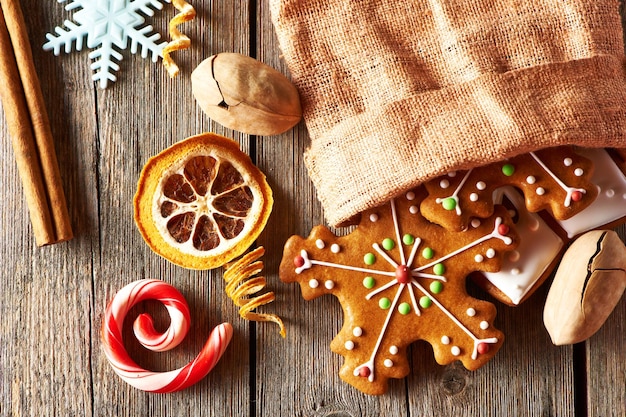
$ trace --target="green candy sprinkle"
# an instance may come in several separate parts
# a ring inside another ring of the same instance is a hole
[[[382,244],[383,248],[387,250],[391,250],[395,247],[395,243],[392,239],[388,238],[385,238],[382,242]]]
[[[370,289],[374,287],[375,285],[375,281],[373,277],[367,276],[369,277],[365,277],[363,281],[363,286],[368,289]]]
[[[445,267],[443,264],[439,263],[435,265],[434,264],[433,271],[435,274],[440,276],[444,274],[445,272]]]
[[[432,304],[432,300],[428,297],[426,296],[424,296],[420,298],[419,303],[422,308],[429,308]]]
[[[410,245],[414,244],[415,240],[415,237],[410,234],[405,234],[402,239],[404,244],[406,245]]]
[[[434,256],[434,252],[432,248],[428,247],[425,247],[422,252],[422,256],[426,259],[430,259]]]
[[[439,294],[443,289],[443,284],[439,281],[435,281],[430,284],[430,288],[431,292],[435,294]]]
[[[382,309],[386,309],[390,308],[391,304],[391,300],[388,298],[384,297],[379,300],[379,307]]]
[[[451,211],[456,209],[457,204],[455,199],[450,197],[449,198],[445,198],[442,202],[442,207],[446,210]]]
[[[403,303],[401,303],[398,307],[398,312],[403,315],[405,315],[409,314],[411,310],[411,305],[405,302]]]
[[[515,171],[515,167],[511,164],[506,164],[502,166],[502,172],[504,175],[509,177],[513,175]]]
[[[374,254],[372,253],[367,253],[364,257],[364,263],[368,265],[372,265],[376,262],[376,258]]]

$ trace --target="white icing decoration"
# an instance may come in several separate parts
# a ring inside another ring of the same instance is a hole
[[[536,190],[536,194],[540,196],[544,195],[545,193],[545,189],[542,187],[538,187]]]
[[[485,330],[489,328],[489,323],[486,321],[481,321],[480,325],[479,325],[482,330]]]
[[[512,187],[503,187],[494,193],[494,203],[501,204],[504,197],[508,199],[518,211],[518,219],[515,227],[520,237],[519,245],[515,251],[504,257],[500,271],[496,273],[483,273],[485,277],[515,304],[519,303],[545,271],[563,247],[563,242],[559,237],[543,220],[540,216],[534,213],[529,213],[525,208],[525,202],[523,196]],[[511,257],[515,252],[518,256]]]
[[[486,189],[486,183],[483,181],[479,181],[478,183],[477,181],[476,188],[481,191],[482,191]]]
[[[350,351],[354,349],[355,345],[353,341],[349,340],[347,341],[346,341],[344,345],[345,349]]]
[[[469,197],[470,199],[470,201],[474,202],[478,201],[479,197],[477,193],[471,193]]]
[[[536,182],[536,178],[533,176],[529,176],[526,178],[526,182],[531,185],[535,183]]]
[[[456,177],[457,173],[456,171],[451,171],[453,172],[449,172],[447,175],[452,178]]]
[[[474,258],[475,262],[480,263],[484,261],[484,257],[480,254],[476,254]]]
[[[416,196],[414,192],[412,191],[410,191],[406,193],[406,199],[410,201],[414,200]]]
[[[565,166],[569,167],[570,166],[571,166],[573,162],[571,158],[565,158],[563,162]]]
[[[457,356],[459,356],[461,352],[461,349],[457,346],[453,346],[451,349],[451,351],[452,355]]]
[[[332,244],[330,249],[332,253],[339,253],[341,249],[339,245],[335,243],[333,244]]]
[[[495,250],[493,248],[489,248],[486,252],[486,257],[490,259],[494,258],[496,254]]]
[[[584,170],[580,168],[578,168],[574,170],[574,174],[579,177],[583,175],[584,174]]]
[[[390,368],[394,366],[394,364],[392,360],[388,359],[385,359],[383,363],[385,367]]]
[[[374,223],[378,221],[379,217],[376,213],[371,213],[369,217],[369,220]]]
[[[450,343],[450,338],[448,336],[444,335],[443,337],[442,335],[441,342],[442,344],[447,345]]]
[[[462,211],[459,202],[458,194],[462,188],[469,177],[472,171],[472,169],[470,169],[465,175],[453,193],[453,194],[448,197],[444,198],[437,198],[436,201],[437,204],[442,204],[445,199],[452,198],[455,202],[455,208],[457,215],[461,215]]]
[[[419,208],[417,206],[413,205],[411,207],[410,205],[409,212],[412,214],[417,214],[419,212]]]
[[[572,194],[577,191],[585,195],[586,190],[581,188],[575,188],[567,186],[557,175],[548,168],[545,164],[533,151],[528,154],[530,154],[535,160],[553,179],[566,193],[566,195],[563,205],[568,208],[571,204]],[[539,194],[539,190],[543,188],[538,188],[537,193],[538,195],[543,195],[543,192]]]
[[[315,279],[311,279],[309,282],[309,287],[314,289],[319,287],[319,281]]]
[[[355,337],[361,337],[363,333],[363,331],[361,327],[355,327],[352,332]]]
[[[329,290],[333,289],[335,285],[334,281],[330,280],[326,280],[324,286],[325,284],[325,288]]]
[[[615,195],[615,190],[611,189],[607,189],[605,192],[605,196],[608,198],[613,198]]]
[[[477,228],[481,225],[481,223],[480,219],[475,218],[473,219],[472,219],[470,224],[471,224],[472,227]]]
[[[574,216],[566,220],[558,221],[559,225],[565,230],[569,238],[573,237],[586,231],[594,229],[610,223],[626,216],[626,204],[622,201],[614,201],[612,196],[607,196],[606,193],[600,192],[592,204]],[[581,155],[591,160],[596,168],[591,178],[591,182],[597,186],[601,190],[614,190],[614,195],[620,195],[626,199],[626,178],[607,152],[603,149],[599,148],[585,148],[580,150]]]
[[[390,354],[394,355],[398,354],[399,350],[397,346],[393,345],[389,348],[389,350]]]
[[[466,311],[467,316],[472,317],[474,317],[476,315],[476,311],[475,309],[470,307]]]
[[[315,243],[317,248],[320,249],[321,249],[325,248],[325,244],[323,240],[319,239],[317,239]]]
[[[450,185],[449,181],[445,179],[442,179],[440,182],[440,188],[445,189],[447,189]]]

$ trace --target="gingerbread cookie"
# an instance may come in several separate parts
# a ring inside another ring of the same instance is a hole
[[[293,235],[286,244],[280,268],[280,277],[285,282],[299,282],[304,299],[308,300],[327,294],[335,295],[343,307],[345,323],[331,344],[331,350],[346,358],[339,375],[342,379],[367,394],[381,394],[386,391],[388,378],[404,378],[408,373],[407,346],[417,340],[425,340],[432,344],[436,361],[444,365],[459,360],[469,369],[477,369],[492,358],[503,342],[503,334],[492,325],[496,312],[494,305],[467,295],[465,285],[466,276],[476,270],[496,272],[499,268],[503,257],[518,245],[518,237],[505,207],[496,207],[494,215],[479,222],[465,232],[451,232],[424,219],[418,207],[426,194],[421,187],[378,208],[362,213],[360,224],[348,236],[338,237],[324,226],[316,226],[308,238]]]
[[[523,196],[515,188],[508,186],[500,188],[494,192],[494,202],[507,207],[515,225],[515,229],[519,236],[520,242],[516,249],[507,253],[503,259],[500,271],[473,274],[470,278],[500,302],[513,306],[518,305],[531,295],[545,280],[555,268],[560,258],[560,254],[563,250],[565,242],[538,213],[531,213],[526,209]]]
[[[599,148],[578,148],[577,152],[591,161],[598,169],[594,170],[591,181],[598,190],[596,199],[587,207],[579,213],[567,219],[558,221],[558,225],[565,231],[567,238],[571,239],[587,231],[600,228],[612,227],[624,222],[626,215],[626,177],[623,173],[626,169],[626,164],[621,164],[621,160],[615,161],[607,150]],[[616,149],[611,151],[620,156],[626,156],[626,149]]]
[[[514,158],[465,171],[453,172],[425,183],[429,195],[422,203],[420,208],[424,217],[452,231],[466,230],[472,218],[484,218],[492,214],[494,205],[492,195],[495,190],[503,186],[510,185],[519,188],[525,196],[525,204],[529,212],[548,210],[557,220],[566,219],[573,216],[592,203],[596,196],[597,191],[590,181],[594,166],[591,161],[575,153],[571,147],[559,147],[528,153]]]

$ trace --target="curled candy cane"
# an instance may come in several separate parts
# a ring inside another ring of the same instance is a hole
[[[139,315],[133,325],[135,335],[140,343],[148,349],[159,352],[175,348],[184,338],[189,328],[190,316],[188,305],[180,292],[171,285],[159,280],[143,279],[129,284],[120,290],[109,304],[106,310],[102,328],[103,350],[113,369],[124,381],[137,388],[145,391],[161,393],[175,392],[191,386],[206,376],[216,364],[223,354],[233,334],[232,326],[228,323],[222,323],[213,330],[198,356],[184,367],[169,372],[154,372],[141,368],[127,353],[122,338],[122,327],[128,311],[139,302],[151,299],[160,301],[166,307],[171,319],[170,325],[164,333],[160,333],[155,330],[151,316],[144,314]]]

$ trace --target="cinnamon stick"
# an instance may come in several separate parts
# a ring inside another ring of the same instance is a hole
[[[3,84],[0,93],[11,137],[19,173],[22,181],[37,245],[41,246],[68,240],[73,237],[50,127],[41,89],[32,58],[32,53],[22,13],[17,0],[0,0],[0,80]]]

